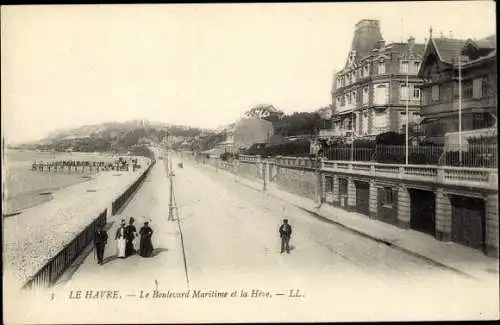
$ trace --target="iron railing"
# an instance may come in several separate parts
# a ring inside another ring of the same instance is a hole
[[[59,278],[76,259],[93,241],[97,225],[106,225],[107,208],[93,221],[93,222],[55,256],[48,261],[36,274],[29,279],[23,287],[23,289],[45,288],[56,282]],[[136,190],[144,180],[155,163],[153,159],[144,173],[117,199],[112,204],[112,210],[113,214],[120,210],[128,199]]]
[[[46,288],[57,281],[64,272],[68,268],[93,240],[97,225],[102,225],[106,224],[107,209],[105,209],[98,217],[56,255],[52,258],[33,276],[27,281],[23,288],[24,289]]]
[[[125,204],[131,196],[137,189],[142,183],[155,163],[153,159],[150,164],[146,170],[129,188],[112,203],[112,212],[113,216],[115,214],[123,208]]]
[[[497,144],[464,144],[461,148],[457,145],[436,145],[414,146],[412,145],[408,147],[408,163],[419,165],[438,165],[462,167],[474,167],[493,168],[497,166],[498,159]],[[381,163],[398,164],[406,164],[406,146],[382,145],[371,148],[356,148],[355,146],[338,148],[333,147],[325,148],[323,155],[327,160],[340,161],[369,161]]]

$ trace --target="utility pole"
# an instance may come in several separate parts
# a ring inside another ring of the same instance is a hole
[[[267,172],[268,166],[267,162],[263,161],[265,162],[262,162],[263,172],[263,191],[266,191],[267,181],[266,183],[266,178],[268,173]]]
[[[409,96],[410,90],[408,82],[408,73],[406,76],[406,89],[407,93],[406,106],[406,122],[405,129],[406,127],[405,134],[405,145],[406,143],[405,150],[405,162],[407,166],[409,162],[409,133],[409,125],[408,127],[409,121],[409,101],[410,97]]]
[[[461,167],[462,165],[462,70],[461,57],[461,53],[458,58],[458,72],[459,100],[458,106],[459,120],[458,126],[459,128],[459,162]]]

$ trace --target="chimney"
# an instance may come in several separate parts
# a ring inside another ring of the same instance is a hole
[[[383,40],[380,29],[380,25],[378,20],[363,19],[355,25],[355,30],[353,40],[352,39],[351,51],[354,50],[359,57],[364,57],[369,54],[370,50],[376,47],[378,41]]]
[[[374,46],[378,49],[382,49],[385,45],[385,41],[384,40],[380,40],[376,42],[376,46]]]
[[[408,43],[408,48],[409,52],[413,52],[414,47],[415,43],[415,39],[412,35],[410,38],[409,36]]]

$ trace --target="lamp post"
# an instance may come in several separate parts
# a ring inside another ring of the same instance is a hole
[[[172,162],[172,155],[171,140],[170,133],[168,133],[167,144],[167,152],[169,152],[168,158],[167,161],[167,168],[170,185],[169,205],[169,209],[168,220],[170,221],[174,221],[175,219],[173,215],[174,208],[173,201],[173,175],[174,177]]]

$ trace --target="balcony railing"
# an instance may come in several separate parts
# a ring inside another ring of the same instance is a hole
[[[461,150],[459,145],[455,145],[449,144],[445,147],[444,145],[410,145],[408,149],[408,160],[409,164],[418,165],[436,165],[473,167],[496,168],[498,159],[497,145],[493,144],[472,144],[464,143]],[[324,157],[329,160],[346,161],[371,161],[380,163],[395,164],[402,164],[406,163],[406,146],[379,145],[371,148],[356,148],[355,145],[352,147],[329,147],[324,149]]]
[[[458,98],[454,100],[444,102],[440,101],[435,102],[431,102],[424,104],[421,108],[421,112],[422,116],[427,116],[425,115],[447,112],[458,112],[459,108],[459,103]],[[476,99],[462,99],[462,105],[461,109],[465,111],[466,110],[476,108],[491,107],[495,106],[496,102],[496,97],[483,97]]]
[[[310,158],[298,157],[285,157],[279,156],[273,159],[266,159],[268,163],[287,168],[302,168],[314,170],[318,168],[323,172],[337,173],[357,175],[362,175],[370,177],[395,179],[403,181],[414,181],[455,186],[466,186],[494,190],[498,190],[498,172],[496,168],[473,168],[430,165],[422,165],[386,164],[373,162],[340,161],[328,160],[318,161]],[[259,163],[260,157],[243,156],[244,161],[251,163]]]
[[[491,189],[498,189],[498,173],[496,169],[492,168],[467,168],[443,166],[429,166],[373,163],[359,162],[324,161],[322,170],[325,171],[344,173],[382,178],[389,178],[401,180],[425,182],[447,185],[469,186]]]

